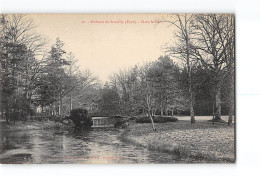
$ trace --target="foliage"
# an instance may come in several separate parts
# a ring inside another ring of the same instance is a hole
[[[119,113],[120,112],[119,101],[120,99],[118,94],[115,90],[110,88],[108,85],[109,84],[105,84],[104,88],[100,90],[100,97],[99,103],[101,114],[107,115],[107,116],[111,115],[115,115]]]
[[[1,77],[0,79],[1,83],[1,112],[5,117],[7,121],[11,120],[13,121],[25,119],[27,116],[32,114],[31,107],[32,100],[32,96],[34,89],[34,84],[39,72],[39,64],[40,62],[36,59],[36,55],[39,54],[45,43],[44,39],[38,35],[34,33],[34,28],[32,21],[24,15],[18,14],[12,15],[1,15],[0,47],[1,63],[1,67],[0,71]]]
[[[93,124],[92,118],[88,116],[88,111],[85,109],[73,109],[70,114],[70,119],[72,120],[76,127],[81,128],[81,127],[86,128],[90,128]]]
[[[116,123],[115,121],[114,126],[116,128],[126,128],[129,124],[128,119],[123,118],[121,119],[116,119]]]

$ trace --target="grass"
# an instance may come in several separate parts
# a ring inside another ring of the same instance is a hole
[[[157,123],[161,123],[172,122],[176,122],[179,120],[175,117],[167,116],[156,116],[152,117],[154,122]],[[136,118],[136,122],[139,123],[151,123],[151,122],[150,118],[146,116],[144,116]]]
[[[187,117],[178,117],[179,121],[178,122],[156,123],[155,126],[158,130],[153,132],[151,124],[140,124],[132,122],[127,131],[123,134],[123,138],[128,141],[138,145],[146,147],[151,150],[157,150],[177,155],[184,158],[191,158],[197,160],[204,160],[208,162],[219,163],[231,163],[235,162],[235,141],[234,143],[235,136],[234,129],[234,125],[229,126],[226,124],[213,124],[208,121],[212,117],[206,116],[196,118],[196,124],[190,124],[190,119]],[[226,120],[226,117],[223,117],[223,120]]]

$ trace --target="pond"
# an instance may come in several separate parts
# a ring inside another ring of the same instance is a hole
[[[136,146],[130,143],[123,142],[120,137],[122,130],[112,128],[94,129],[88,131],[62,130],[56,130],[52,129],[46,130],[11,131],[5,130],[4,125],[5,122],[0,122],[0,163],[15,163],[19,164],[30,163],[43,163],[47,164],[60,163],[77,163],[81,164],[88,163],[100,163],[104,164],[109,163],[161,163],[181,163],[186,162],[176,156],[161,152],[155,151],[151,151],[145,148]]]

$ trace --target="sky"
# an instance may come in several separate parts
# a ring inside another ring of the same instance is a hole
[[[122,69],[130,67],[136,64],[155,60],[164,53],[162,46],[173,41],[174,33],[173,35],[174,28],[165,23],[157,23],[158,20],[170,16],[167,14],[30,14],[29,16],[37,27],[37,32],[47,38],[49,45],[54,44],[57,37],[65,43],[64,48],[67,52],[72,52],[77,60],[81,70],[88,69],[95,75],[97,75],[103,83],[108,81],[108,76]]]

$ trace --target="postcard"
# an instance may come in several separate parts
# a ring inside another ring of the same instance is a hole
[[[223,13],[195,14],[162,14],[0,14],[0,31],[0,82],[0,164],[155,164],[192,163],[236,163],[235,129],[236,123],[235,108],[235,15]]]

